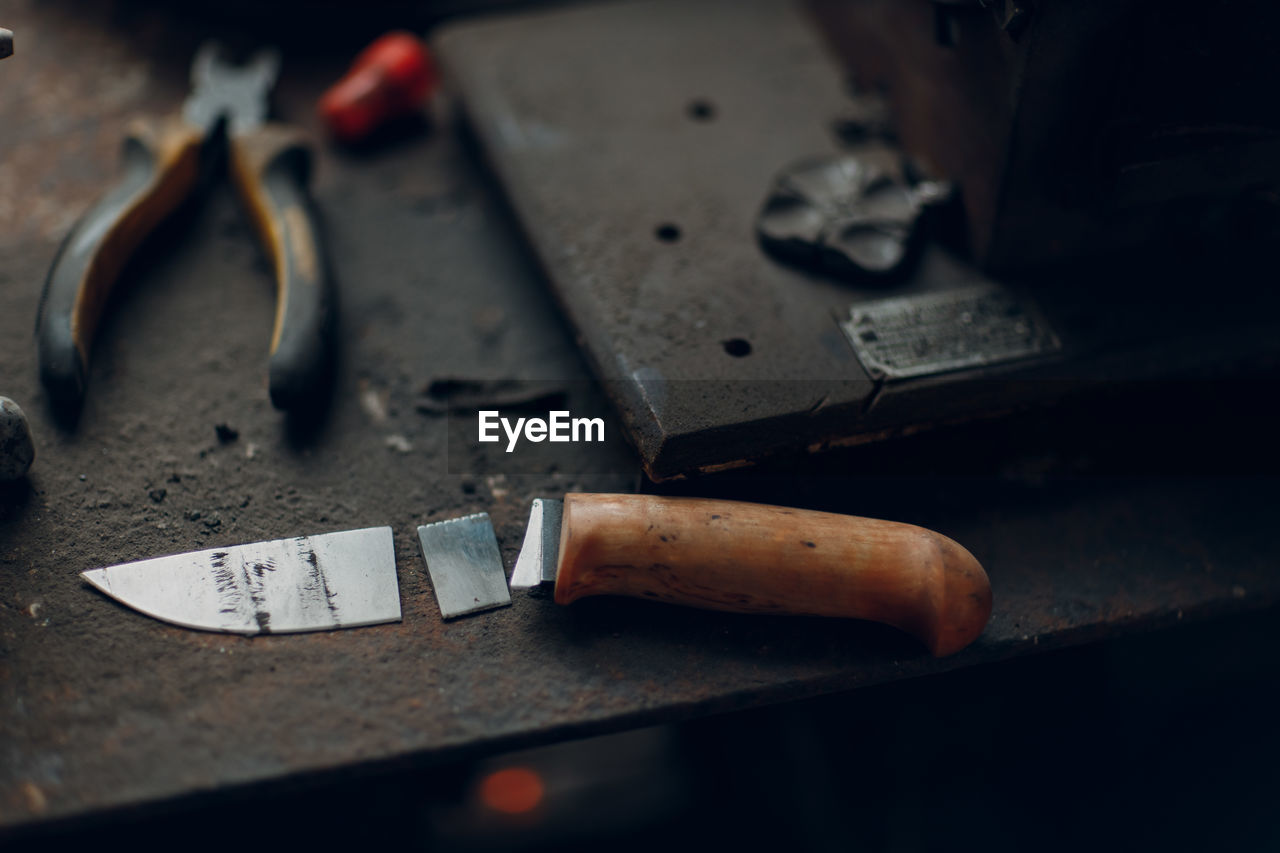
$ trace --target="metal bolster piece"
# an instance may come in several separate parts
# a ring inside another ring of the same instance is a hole
[[[487,513],[479,513],[417,527],[419,540],[442,617],[448,619],[512,604],[506,578],[492,523]]]

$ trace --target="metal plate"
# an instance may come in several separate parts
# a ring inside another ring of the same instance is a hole
[[[992,365],[1060,351],[1060,341],[1030,302],[997,285],[990,284],[940,293],[883,299],[855,305],[841,326],[867,372],[872,378],[895,380]]]
[[[827,124],[847,106],[840,72],[826,56],[819,39],[790,4],[773,0],[657,1],[583,5],[507,18],[462,22],[442,29],[434,44],[465,103],[466,111],[598,376],[623,414],[621,420],[650,475],[659,479],[760,453],[783,440],[794,445],[850,420],[842,405],[857,409],[874,390],[831,318],[831,310],[858,292],[788,268],[765,256],[754,240],[754,219],[777,171],[799,159],[840,150]],[[783,422],[821,401],[823,413],[794,425]]]
[[[442,617],[447,619],[511,604],[506,578],[493,527],[487,512],[470,515],[418,527],[418,535]]]
[[[642,0],[591,4],[449,24],[434,42],[481,143],[596,374],[604,383],[648,475],[656,481],[750,465],[767,457],[853,444],[979,417],[1061,397],[1076,379],[1104,382],[1176,375],[1179,370],[1275,355],[1280,349],[1275,327],[1275,291],[1253,271],[1224,274],[1222,253],[1211,252],[1194,264],[1186,252],[1167,264],[1106,262],[1083,269],[1052,269],[1000,282],[1034,296],[1063,348],[1062,359],[1023,358],[1027,350],[1049,350],[1049,337],[986,349],[1002,384],[975,389],[958,350],[927,353],[891,383],[869,375],[834,318],[845,319],[849,305],[984,285],[992,279],[936,240],[923,247],[919,265],[902,280],[877,286],[842,283],[789,268],[768,257],[754,239],[755,218],[777,172],[803,159],[846,151],[831,128],[836,117],[868,115],[867,98],[849,99],[845,74],[828,56],[820,34],[795,5],[779,0]],[[1066,382],[1041,382],[1049,369]],[[1267,324],[1267,331],[1241,329],[1250,323]],[[1214,282],[1213,299],[1205,299],[1206,282]]]

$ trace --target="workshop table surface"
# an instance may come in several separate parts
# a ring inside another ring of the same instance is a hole
[[[14,828],[263,785],[447,759],[838,691],[1276,604],[1275,477],[1235,465],[1059,477],[1060,462],[1087,451],[1018,437],[1013,426],[971,427],[882,455],[859,476],[857,456],[813,467],[810,478],[776,471],[673,484],[671,492],[764,500],[898,519],[932,527],[962,542],[983,561],[991,577],[996,605],[986,634],[957,656],[934,660],[912,639],[882,626],[810,618],[744,617],[620,600],[587,601],[569,608],[517,594],[513,607],[443,623],[416,540],[415,525],[472,512],[490,512],[508,570],[519,547],[530,499],[571,490],[635,490],[639,465],[622,446],[593,474],[560,468],[516,475],[449,456],[447,418],[417,405],[432,379],[462,377],[554,380],[578,409],[604,406],[502,200],[443,100],[431,123],[375,151],[342,154],[325,144],[310,107],[350,56],[286,48],[278,101],[282,117],[301,123],[317,143],[316,192],[341,293],[341,366],[328,412],[309,423],[288,423],[270,406],[264,376],[274,301],[270,272],[229,187],[221,185],[159,235],[129,270],[97,339],[86,406],[74,426],[56,424],[38,384],[31,331],[44,275],[65,231],[115,174],[117,150],[130,116],[177,108],[198,34],[172,35],[173,11],[126,3],[94,8],[20,0],[0,23],[17,32],[17,54],[0,66],[0,392],[26,407],[39,451],[28,481],[0,493],[0,828]],[[403,615],[400,623],[336,632],[247,638],[185,630],[141,616],[98,594],[78,577],[86,569],[164,554],[288,536],[378,525],[394,528]],[[1009,441],[998,471],[977,463],[940,473],[931,466],[980,434],[987,444]]]

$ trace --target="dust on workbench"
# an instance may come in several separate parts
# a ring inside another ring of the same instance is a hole
[[[241,638],[165,628],[94,593],[77,576],[84,569],[206,547],[377,525],[394,528],[405,623],[435,630],[440,623],[413,531],[421,523],[480,510],[492,514],[509,565],[514,560],[530,498],[572,487],[626,488],[634,475],[579,480],[566,473],[516,478],[447,473],[445,420],[415,410],[420,391],[439,375],[584,381],[588,377],[551,302],[457,135],[448,103],[416,135],[374,152],[345,154],[325,145],[311,105],[341,69],[344,57],[285,59],[276,99],[279,116],[301,125],[318,148],[314,190],[340,290],[341,363],[330,410],[307,422],[289,422],[270,405],[266,384],[267,351],[274,311],[274,278],[245,216],[225,179],[158,232],[124,273],[95,341],[85,406],[76,424],[59,426],[38,383],[32,330],[42,283],[59,242],[77,217],[119,176],[118,150],[130,117],[174,111],[185,97],[190,56],[205,33],[171,32],[171,14],[129,4],[123,21],[109,9],[87,16],[65,4],[19,3],[5,12],[4,24],[20,32],[20,56],[0,67],[0,252],[0,392],[21,402],[30,420],[39,456],[28,478],[0,494],[0,692],[5,740],[23,749],[0,760],[0,809],[7,817],[65,814],[112,796],[120,773],[132,778],[126,797],[136,799],[202,782],[226,745],[193,746],[182,766],[164,768],[165,732],[195,731],[216,721],[195,719],[228,702],[253,704],[265,683],[232,701],[226,692],[277,671],[273,694],[315,690],[338,732],[349,715],[333,666],[366,668],[394,649],[335,652],[335,635],[281,638],[291,651],[254,646]],[[222,781],[264,773],[249,743]],[[61,755],[68,744],[88,761],[72,772]],[[263,700],[262,714],[282,706]]]
[[[690,492],[886,517],[933,527],[963,543],[987,565],[996,606],[986,634],[960,655],[940,661],[891,628],[833,620],[744,617],[630,601],[590,601],[566,608],[525,596],[485,616],[441,622],[414,535],[415,525],[478,511],[489,512],[508,568],[519,546],[530,498],[572,490],[631,491],[635,462],[621,446],[608,474],[582,477],[567,469],[522,475],[449,473],[447,413],[418,410],[434,380],[553,380],[569,390],[565,408],[576,409],[575,388],[591,385],[570,336],[491,183],[444,105],[419,134],[374,152],[342,154],[320,145],[314,186],[341,295],[341,366],[330,411],[312,423],[287,424],[269,403],[265,379],[274,297],[270,271],[226,182],[155,239],[129,271],[98,335],[84,411],[74,429],[55,426],[37,380],[32,331],[41,283],[65,230],[116,174],[119,141],[132,114],[173,110],[183,98],[191,53],[217,26],[198,33],[188,16],[224,5],[16,0],[0,22],[19,34],[18,54],[0,66],[0,393],[18,400],[30,418],[39,455],[27,481],[0,496],[0,829],[407,760],[428,761],[851,688],[1276,602],[1273,478],[1074,480],[1057,485],[1036,466],[1014,478],[991,478],[1006,433],[975,431],[935,447],[936,459],[965,460],[963,476],[938,477],[923,444],[873,452],[844,480],[830,458],[808,479],[717,479],[676,485]],[[189,631],[157,622],[107,600],[78,579],[83,569],[185,550],[376,525],[394,529],[404,622],[348,631],[248,638]],[[321,140],[311,106],[353,54],[319,38],[297,50],[285,44],[278,112]]]

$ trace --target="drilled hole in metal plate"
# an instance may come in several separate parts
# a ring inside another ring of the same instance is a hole
[[[675,225],[670,223],[666,223],[658,226],[655,230],[655,237],[659,240],[666,243],[673,243],[678,241],[681,236],[681,229]]]
[[[728,355],[738,358],[748,356],[752,351],[752,347],[749,341],[741,338],[733,338],[722,342],[723,348]]]
[[[715,118],[716,110],[715,105],[711,102],[705,99],[695,99],[688,104],[687,113],[691,119],[698,121],[709,121]]]

